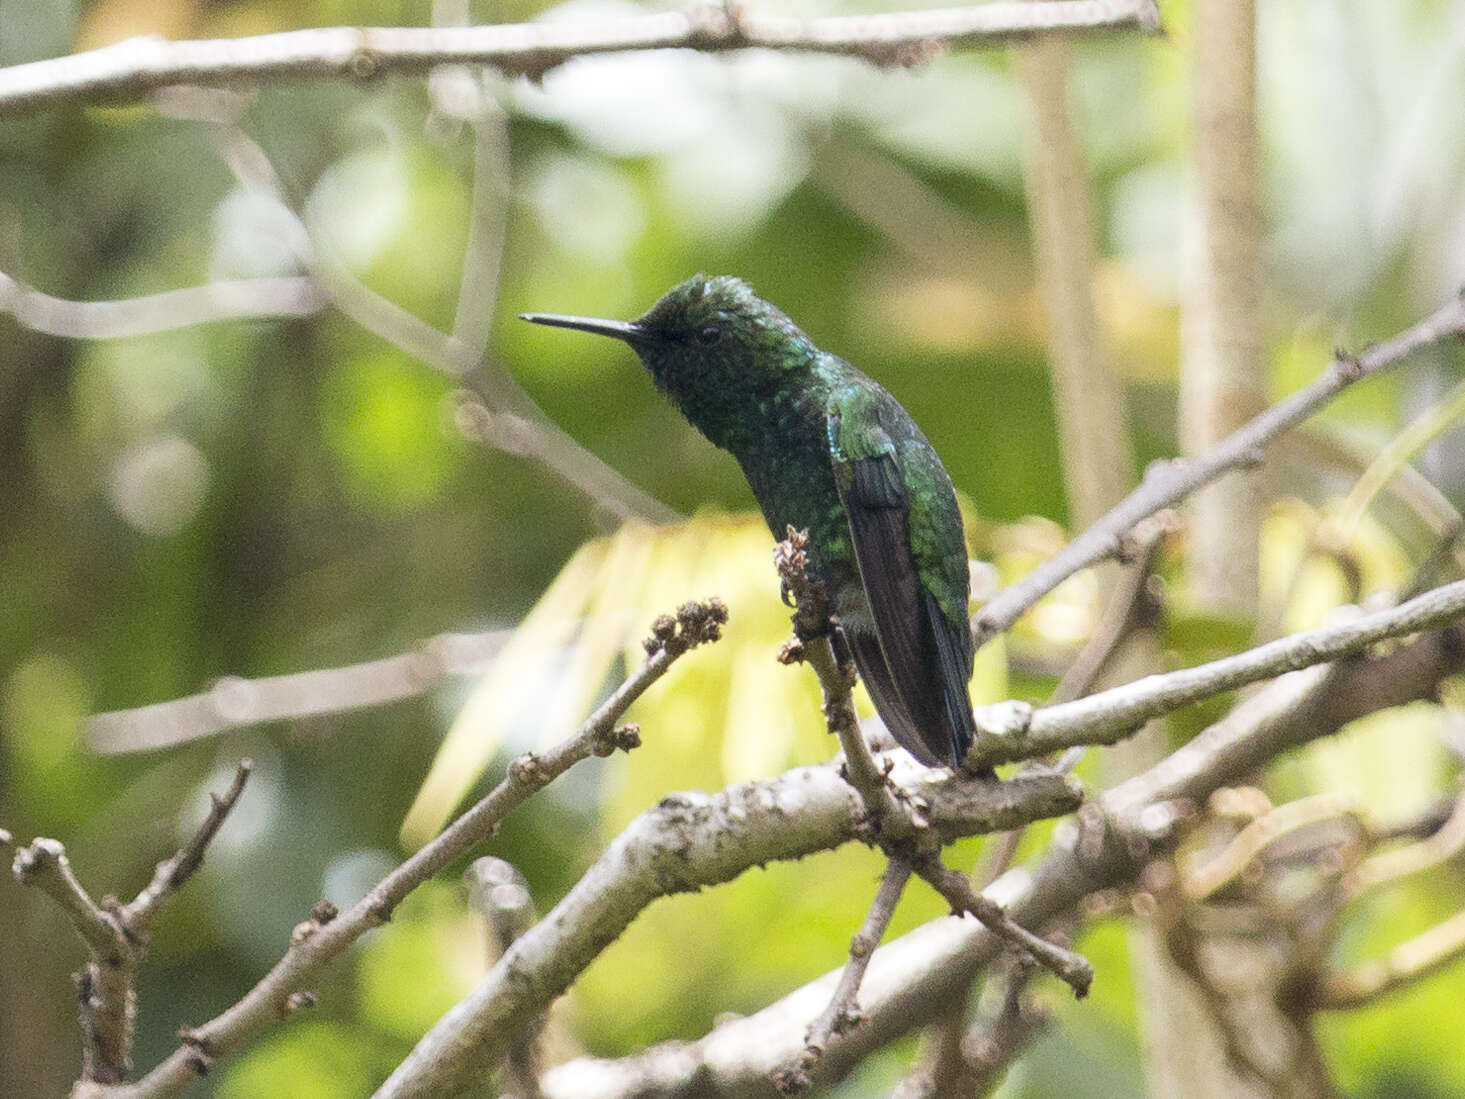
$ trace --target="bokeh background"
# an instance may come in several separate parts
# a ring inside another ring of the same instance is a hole
[[[660,400],[627,349],[515,320],[526,309],[631,318],[691,272],[735,273],[900,397],[937,446],[971,507],[973,551],[1012,576],[1061,544],[1067,519],[1022,176],[1028,106],[1005,51],[944,56],[909,72],[825,57],[667,53],[576,60],[534,81],[488,79],[477,132],[452,109],[473,77],[284,85],[220,103],[67,107],[0,122],[0,270],[52,296],[99,302],[228,279],[301,275],[309,252],[442,331],[455,327],[466,249],[494,289],[479,312],[488,364],[465,379],[447,374],[335,308],[114,339],[64,339],[0,319],[0,821],[20,838],[57,836],[94,892],[134,893],[245,754],[258,772],[200,874],[158,924],[140,991],[139,1067],[171,1050],[177,1028],[226,1008],[272,963],[318,897],[352,902],[467,792],[494,780],[508,755],[572,728],[654,614],[690,597],[721,594],[734,616],[726,644],[692,655],[634,712],[649,748],[578,771],[509,820],[491,850],[519,866],[546,910],[631,816],[673,789],[712,788],[829,756],[811,681],[771,661],[786,625],[763,529],[738,471]],[[1435,308],[1465,280],[1465,8],[1438,0],[1274,0],[1261,6],[1259,88],[1265,191],[1266,346],[1274,395],[1323,369],[1333,349],[1386,336]],[[755,873],[711,894],[662,901],[596,964],[561,1006],[554,1042],[605,1056],[704,1032],[722,1011],[751,1011],[839,963],[880,873],[878,857],[853,849]],[[1167,37],[1092,39],[1074,55],[1075,120],[1096,182],[1099,317],[1127,389],[1137,460],[1174,452],[1179,283],[1188,132],[1188,4],[1163,3]],[[485,932],[452,874],[420,891],[324,981],[319,1009],[219,1066],[194,1095],[364,1095],[484,970]],[[513,628],[569,565],[556,613],[588,623],[573,643],[519,644],[491,684],[465,673],[388,707],[262,725],[159,751],[102,758],[79,741],[86,717],[189,695],[225,675],[269,676],[390,656],[440,632]],[[1289,625],[1310,625],[1349,590],[1339,569],[1313,560],[1296,583],[1311,530],[1401,426],[1453,394],[1462,356],[1448,347],[1347,395],[1281,456],[1263,556],[1268,612]],[[424,24],[427,3],[2,0],[0,64],[55,56],[143,33],[210,38],[334,24]],[[40,895],[0,882],[0,1093],[61,1094],[80,1063],[70,974],[82,948]],[[1457,966],[1367,1009],[1323,1020],[1323,1042],[1340,1087],[1353,1095],[1465,1095],[1465,973]],[[1007,1081],[1010,1096],[1141,1095],[1139,1040],[1123,927],[1099,922],[1080,942],[1101,974],[1090,1001],[1071,1005]],[[1350,789],[1378,815],[1405,815],[1447,790],[1458,767],[1437,736],[1448,711],[1426,706],[1285,764],[1281,789]],[[1462,441],[1449,414],[1413,463],[1421,477],[1354,523],[1350,551],[1364,592],[1400,586],[1461,486]],[[976,694],[1043,696],[1054,659],[1084,639],[1101,600],[1092,579],[1079,578],[983,658]],[[1366,957],[1460,908],[1465,886],[1458,860],[1359,913],[1339,948]],[[1177,665],[1244,643],[1251,628],[1188,613],[1182,565],[1174,564],[1164,644]],[[586,492],[546,462],[531,400],[578,444],[608,464]],[[536,3],[473,4],[474,20],[605,19],[636,8],[578,0],[546,12]],[[416,811],[417,832],[402,825],[449,729],[476,746]],[[909,1043],[871,1061],[840,1093],[882,1095],[910,1057]],[[765,8],[815,14],[915,6],[907,1],[814,0]],[[943,911],[916,887],[897,913],[896,933]],[[464,386],[504,396],[509,412],[475,416]],[[468,250],[474,202],[490,216]]]

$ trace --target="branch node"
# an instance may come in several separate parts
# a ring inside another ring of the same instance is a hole
[[[653,655],[663,649],[676,635],[677,621],[672,615],[662,614],[655,619],[651,626],[651,636],[643,641],[643,648],[648,655]]]
[[[12,875],[19,884],[29,884],[35,876],[55,865],[59,865],[65,858],[64,846],[57,840],[39,836],[27,847],[20,848],[15,854],[12,865]]]
[[[312,990],[299,990],[290,994],[286,1001],[286,1014],[293,1014],[303,1010],[316,1007],[318,1003],[318,995]]]
[[[613,744],[615,749],[628,753],[642,745],[639,723],[630,722],[615,728],[612,732]]]
[[[299,946],[315,934],[319,929],[319,925],[312,920],[298,922],[292,930],[290,941],[292,947]]]
[[[339,914],[339,907],[328,899],[321,899],[316,902],[311,911],[311,921],[322,927],[332,922]]]
[[[187,1025],[178,1027],[177,1036],[180,1043],[201,1055],[211,1060],[215,1052],[206,1034],[200,1029]]]
[[[380,54],[365,45],[361,45],[351,55],[347,63],[347,69],[353,79],[360,82],[368,82],[377,76],[382,70],[382,58]]]
[[[508,772],[511,780],[518,784],[532,788],[539,788],[546,784],[548,777],[541,767],[537,756],[531,752],[515,758],[509,765]]]
[[[781,1095],[803,1095],[812,1089],[812,1080],[807,1071],[800,1067],[792,1067],[778,1070],[774,1075],[773,1082],[776,1089]]]
[[[727,623],[729,615],[728,609],[721,599],[715,596],[703,601],[689,601],[678,607],[675,616],[664,614],[654,620],[651,627],[651,636],[643,641],[643,648],[649,657],[665,651],[674,658],[702,644],[715,642],[721,638],[722,627]]]
[[[1365,372],[1364,364],[1359,356],[1343,348],[1338,348],[1334,350],[1335,369],[1340,379],[1346,383],[1350,383],[1362,377]]]

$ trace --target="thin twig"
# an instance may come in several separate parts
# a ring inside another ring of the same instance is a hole
[[[130,941],[114,913],[102,911],[74,875],[61,842],[39,837],[31,845],[16,852],[12,871],[18,883],[34,885],[58,904],[89,949],[90,959],[72,975],[77,995],[83,1059],[81,1081],[102,1084],[115,1084],[125,1080],[130,1069],[135,1016],[135,978],[137,954],[143,947]]]
[[[937,1050],[940,1055],[904,1079],[894,1093],[894,1099],[944,1099],[949,1096],[983,1096],[992,1094],[1021,1050],[1052,1021],[1052,1013],[1028,1002],[1024,991],[1039,968],[1029,959],[1017,955],[991,975],[983,989],[977,1017],[969,1032],[963,1032],[958,1017],[952,1044]]]
[[[308,79],[363,80],[388,73],[419,74],[449,63],[493,66],[506,74],[539,75],[571,58],[585,54],[668,48],[720,51],[754,48],[851,55],[886,64],[913,64],[943,49],[996,44],[1040,34],[1159,29],[1159,18],[1153,0],[1051,0],[1041,3],[997,2],[974,7],[808,19],[740,12],[733,7],[650,14],[600,22],[565,22],[420,28],[320,28],[233,39],[169,42],[159,37],[141,37],[73,56],[14,66],[0,72],[0,114],[16,115],[63,102],[125,99],[170,84],[229,85]]]
[[[955,913],[970,912],[997,934],[1023,948],[1073,986],[1077,995],[1085,995],[1093,970],[1083,958],[1047,942],[1013,923],[999,905],[975,893],[966,877],[946,868],[928,842],[927,822],[908,800],[899,796],[876,765],[856,719],[850,694],[854,681],[852,669],[836,668],[828,635],[832,628],[828,595],[806,574],[808,533],[790,527],[775,551],[775,563],[781,579],[795,603],[794,626],[798,643],[792,652],[815,667],[824,693],[826,722],[845,747],[845,775],[869,809],[876,838],[892,861],[906,862],[948,900]],[[808,1068],[794,1068],[782,1075],[792,1089],[808,1085]],[[785,647],[783,659],[789,659],[790,649]]]
[[[548,416],[509,372],[460,340],[439,330],[365,285],[335,253],[314,212],[308,210],[303,222],[312,245],[311,270],[334,304],[359,325],[426,364],[477,385],[481,391],[459,405],[458,426],[466,438],[533,457],[603,507],[622,518],[637,516],[656,522],[669,522],[683,516],[645,492],[571,437]]]
[[[969,913],[1000,938],[1029,955],[1069,985],[1078,999],[1086,996],[1094,976],[1093,966],[1086,959],[1037,935],[1018,924],[997,902],[975,889],[967,876],[944,865],[937,854],[925,854],[916,859],[915,870],[946,899],[954,914]]]
[[[1320,982],[1310,1004],[1318,1010],[1344,1010],[1362,1006],[1429,976],[1465,956],[1465,909],[1428,930],[1394,947],[1385,958],[1364,964],[1347,971],[1326,975]]]
[[[1424,839],[1395,849],[1372,854],[1344,877],[1341,887],[1344,896],[1351,900],[1366,891],[1440,865],[1465,850],[1465,790],[1455,799],[1453,811],[1438,829]]]
[[[191,838],[176,854],[158,865],[152,880],[119,914],[122,923],[133,936],[144,933],[162,904],[182,887],[202,864],[204,853],[236,804],[253,769],[252,760],[244,759],[238,763],[232,783],[223,795],[210,794],[211,804],[207,816]]]
[[[1137,489],[1060,551],[1017,582],[997,593],[972,619],[978,646],[1010,627],[1017,618],[1070,575],[1122,552],[1132,529],[1143,519],[1177,503],[1230,470],[1248,468],[1261,460],[1264,446],[1277,435],[1312,416],[1351,384],[1391,367],[1417,350],[1447,338],[1465,336],[1465,298],[1456,298],[1422,321],[1389,340],[1354,355],[1340,354],[1328,371],[1315,382],[1274,405],[1205,452],[1190,459],[1174,459],[1151,464]]]
[[[14,856],[13,874],[19,883],[35,885],[59,904],[89,948],[90,959],[75,975],[83,1043],[82,1083],[92,1085],[119,1085],[130,1072],[136,1008],[136,974],[146,955],[150,925],[158,910],[186,881],[202,862],[203,854],[241,794],[252,765],[243,760],[226,795],[213,797],[211,812],[196,833],[174,856],[160,863],[152,880],[130,904],[122,905],[107,897],[99,908],[73,873],[61,842],[40,838]]]
[[[491,855],[475,859],[465,876],[469,880],[471,904],[487,918],[496,956],[501,957],[535,922],[534,904],[526,879],[513,864]],[[524,1026],[509,1046],[505,1060],[505,1070],[510,1093],[517,1099],[540,1099],[538,1080],[540,1068],[540,1039],[548,1014],[543,1013]]]
[[[132,298],[89,302],[67,300],[44,293],[0,272],[0,313],[9,313],[19,325],[31,330],[60,337],[79,339],[115,339],[173,330],[222,321],[304,317],[322,312],[329,300],[309,276],[289,276],[223,281]]]
[[[18,883],[35,887],[48,896],[63,910],[75,930],[95,956],[114,962],[123,947],[119,929],[108,914],[100,908],[77,879],[61,842],[43,836],[17,851],[13,859],[12,874]]]
[[[1433,631],[1378,657],[1350,661],[1345,675],[1328,668],[1285,676],[1250,697],[1229,715],[1154,767],[1104,794],[1093,812],[1082,812],[1075,826],[1060,825],[1050,853],[1034,867],[1017,867],[983,891],[1025,926],[1044,926],[1072,911],[1086,895],[1133,880],[1154,855],[1147,838],[1160,835],[1182,806],[1202,803],[1217,788],[1235,782],[1284,750],[1332,734],[1361,715],[1434,695],[1441,678],[1460,671],[1465,650],[1457,631]],[[622,1099],[649,1094],[678,1099],[714,1093],[732,1099],[767,1094],[767,1072],[799,1055],[802,1025],[826,1004],[838,974],[828,974],[759,1012],[722,1023],[702,1039],[664,1043],[620,1060],[585,1058],[548,1070],[540,1082],[549,1099]],[[868,1056],[872,1051],[925,1024],[1001,953],[1004,943],[971,921],[939,920],[882,946],[873,959],[862,986],[863,1025],[831,1040],[822,1063],[821,1083]],[[1132,823],[1111,829],[1105,821]]]
[[[754,866],[791,859],[869,839],[867,811],[861,798],[831,764],[792,770],[774,778],[740,784],[711,795],[699,792],[671,795],[633,820],[550,913],[519,939],[476,988],[427,1033],[377,1094],[377,1099],[458,1095],[483,1065],[501,1060],[513,1033],[557,997],[656,899],[732,880]],[[1073,811],[1082,793],[1062,775],[1021,776],[1008,783],[981,782],[922,767],[906,756],[895,759],[892,778],[925,805],[932,839],[940,843]],[[804,1026],[828,1001],[834,982],[797,1022],[798,1043],[763,1070],[762,1087],[767,1090],[769,1075],[798,1056]]]
[[[1022,703],[1006,703],[977,709],[978,735],[966,762],[968,767],[985,766],[1028,758],[1075,745],[1112,744],[1127,737],[1149,720],[1184,706],[1283,673],[1333,661],[1360,652],[1380,641],[1450,624],[1465,615],[1465,581],[1456,581],[1389,609],[1287,637],[1223,659],[1175,672],[1154,675],[1066,704],[1034,710]]]
[[[1153,613],[1153,608],[1145,608],[1154,561],[1165,533],[1172,528],[1172,521],[1165,518],[1169,513],[1163,513],[1141,524],[1137,539],[1137,553],[1125,569],[1092,636],[1063,674],[1047,704],[1051,706],[1073,701],[1088,695],[1102,673],[1139,621]],[[1008,870],[1026,829],[1002,834],[984,845],[981,862],[974,876],[980,889]],[[1087,748],[1080,746],[1066,750],[1054,768],[1061,773],[1071,773],[1081,760]]]
[[[780,1073],[775,1082],[780,1091],[786,1094],[802,1093],[812,1086],[810,1073],[820,1059],[831,1038],[859,1024],[858,992],[871,957],[883,938],[912,872],[911,863],[895,857],[888,862],[879,887],[863,923],[851,940],[848,961],[827,1007],[810,1025],[806,1033],[803,1052],[797,1063]]]
[[[161,747],[259,723],[302,718],[385,704],[423,694],[447,676],[474,674],[502,648],[514,631],[505,629],[478,633],[445,633],[434,636],[409,652],[357,664],[254,679],[226,675],[200,694],[135,708],[92,715],[84,722],[84,738],[92,751],[108,754]],[[564,624],[567,638],[573,623]]]
[[[891,789],[885,773],[875,761],[863,733],[851,698],[857,675],[852,664],[838,664],[830,639],[833,628],[830,600],[821,583],[806,575],[808,532],[788,526],[785,539],[777,544],[774,554],[775,566],[786,592],[795,606],[793,621],[796,641],[782,650],[778,659],[785,663],[805,662],[815,671],[820,683],[827,729],[839,739],[845,756],[843,773],[868,807],[872,830],[886,841],[910,839],[925,827],[920,815]]]
[[[177,1095],[215,1060],[289,1013],[290,999],[365,932],[386,922],[404,897],[467,850],[492,835],[501,819],[574,765],[592,756],[632,749],[640,744],[638,730],[615,726],[623,712],[686,651],[719,638],[728,613],[718,599],[684,604],[675,615],[658,617],[646,645],[648,658],[569,738],[543,754],[526,754],[511,762],[506,776],[491,792],[463,814],[440,835],[397,867],[345,913],[321,912],[298,927],[286,954],[243,998],[214,1019],[185,1033],[182,1045],[139,1082],[117,1093],[117,1099],[164,1099]]]

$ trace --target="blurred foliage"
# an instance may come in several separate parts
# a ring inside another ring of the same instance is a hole
[[[631,662],[651,617],[686,599],[721,594],[733,611],[725,643],[686,659],[636,707],[649,746],[627,758],[586,764],[506,822],[493,850],[521,867],[546,911],[628,819],[675,788],[712,788],[829,756],[811,676],[771,659],[788,626],[768,557],[772,542],[733,463],[706,445],[653,391],[630,352],[514,321],[522,309],[631,317],[692,270],[735,272],[895,393],[922,423],[973,506],[972,551],[1010,580],[1063,544],[1066,517],[1022,192],[1023,96],[1001,51],[945,57],[911,73],[836,59],[675,53],[577,60],[531,82],[488,82],[508,118],[505,164],[492,181],[509,211],[490,353],[578,442],[691,519],[681,525],[610,524],[607,510],[520,452],[471,445],[452,428],[457,384],[334,311],[303,320],[224,323],[120,340],[71,343],[0,322],[0,822],[20,836],[58,835],[94,892],[133,892],[190,825],[239,754],[259,760],[255,779],[201,874],[159,924],[140,992],[139,1065],[171,1049],[177,1026],[215,1015],[258,979],[318,896],[349,904],[401,855],[401,831],[419,843],[455,804],[496,780],[509,754],[565,734]],[[302,222],[372,289],[435,326],[452,326],[472,202],[469,135],[430,125],[423,82],[390,78],[366,85],[300,84],[252,94],[243,119],[299,210],[232,177],[210,127],[135,106],[69,107],[0,123],[0,269],[57,296],[91,301],[299,270]],[[1393,333],[1465,282],[1465,24],[1456,4],[1280,0],[1264,5],[1260,73],[1270,223],[1268,301],[1274,393],[1314,377],[1333,349]],[[1443,349],[1338,401],[1306,442],[1277,451],[1260,623],[1216,621],[1189,608],[1182,541],[1167,550],[1165,660],[1180,666],[1232,651],[1255,635],[1320,623],[1336,604],[1404,586],[1465,486],[1456,384],[1461,353]],[[566,1002],[568,1040],[601,1054],[704,1031],[722,1011],[749,1011],[840,962],[879,875],[875,856],[850,848],[656,905],[594,965]],[[1088,41],[1076,53],[1074,99],[1103,217],[1098,308],[1130,395],[1137,455],[1172,453],[1178,264],[1187,110],[1188,3],[1171,0],[1165,39]],[[318,1010],[222,1065],[196,1094],[364,1095],[489,962],[458,886],[447,878],[420,892],[323,982]],[[387,656],[434,632],[527,623],[485,678],[377,710],[285,723],[146,756],[96,759],[76,747],[83,716],[189,694],[222,674],[276,674]],[[421,23],[428,6],[380,1],[0,0],[0,63],[13,64],[148,32],[204,37],[343,23]],[[18,1096],[60,1093],[79,1063],[69,972],[79,956],[42,897],[0,886],[0,1076]],[[1366,1009],[1323,1020],[1323,1039],[1341,1088],[1357,1096],[1465,1094],[1458,966]],[[1274,799],[1344,788],[1380,817],[1407,816],[1446,789],[1458,763],[1441,747],[1442,707],[1422,705],[1378,717],[1274,766],[1265,778]],[[1080,940],[1101,974],[1088,1002],[1052,995],[1059,1020],[1010,1076],[1005,1095],[1139,1094],[1138,1039],[1122,922],[1108,920]],[[1069,581],[983,658],[976,695],[1044,697],[1054,664],[1084,641],[1104,600],[1097,578]],[[1352,916],[1339,962],[1373,957],[1465,904],[1459,860]],[[1422,416],[1417,446],[1391,450],[1358,507],[1341,504],[1386,440]],[[885,1093],[909,1042],[840,1089],[849,1096]],[[913,887],[896,916],[896,933],[941,912],[929,893]],[[791,11],[877,10],[916,2],[798,0]],[[535,17],[539,0],[473,7],[481,21]],[[555,17],[595,19],[627,8],[582,0]],[[1176,718],[1177,739],[1217,713],[1219,703]]]

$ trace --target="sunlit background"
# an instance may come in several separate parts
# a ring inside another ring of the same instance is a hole
[[[467,250],[487,308],[456,322],[467,343],[487,336],[484,370],[454,377],[336,308],[102,340],[63,339],[0,320],[0,821],[18,836],[56,835],[94,892],[134,893],[246,754],[258,771],[202,871],[158,924],[140,989],[138,1065],[146,1069],[175,1045],[177,1029],[230,1005],[279,955],[318,897],[353,902],[462,799],[498,777],[507,754],[565,735],[603,692],[658,611],[715,593],[732,608],[726,643],[690,656],[634,710],[647,748],[575,771],[508,821],[491,850],[519,866],[546,911],[630,817],[673,789],[713,788],[829,757],[811,677],[772,660],[787,627],[764,529],[737,469],[664,404],[625,347],[516,321],[525,309],[631,318],[692,272],[735,273],[900,397],[939,449],[970,507],[972,551],[1010,578],[1062,544],[1067,522],[1022,177],[1027,104],[1004,51],[964,52],[906,72],[830,57],[672,52],[574,60],[536,82],[452,73],[355,85],[315,81],[205,102],[54,109],[0,123],[0,270],[52,296],[99,302],[226,280],[337,272],[445,332],[454,329]],[[1465,7],[1432,1],[1271,0],[1262,7],[1259,72],[1266,203],[1266,324],[1274,395],[1304,384],[1342,347],[1386,336],[1435,308],[1465,280]],[[878,879],[879,856],[852,848],[653,906],[558,1007],[557,1054],[622,1052],[707,1031],[721,1011],[751,1011],[839,963]],[[1187,123],[1188,4],[1162,3],[1168,37],[1092,39],[1077,50],[1074,105],[1101,217],[1100,319],[1128,388],[1137,459],[1172,453]],[[1461,500],[1460,351],[1445,349],[1356,389],[1278,456],[1279,502],[1264,539],[1266,614],[1291,628],[1310,625],[1350,592],[1346,570],[1307,556],[1320,522],[1400,427],[1445,401],[1435,429],[1394,463],[1391,486],[1340,511],[1363,593],[1401,586]],[[194,1095],[365,1095],[491,960],[456,876],[423,889],[324,980],[318,1010],[223,1063]],[[271,676],[391,656],[435,634],[514,627],[550,589],[554,600],[496,670],[446,677],[425,694],[374,709],[258,725],[148,754],[99,757],[79,746],[85,717],[191,695],[226,675]],[[0,0],[0,64],[54,56],[144,33],[210,38],[318,25],[427,23],[428,3]],[[0,1093],[61,1094],[80,1063],[71,973],[83,952],[41,896],[0,883]],[[1349,1095],[1465,1095],[1460,967],[1363,1011],[1326,1019],[1323,1046]],[[1109,921],[1081,940],[1100,977],[1084,1005],[1051,995],[1062,1017],[1010,1076],[1005,1095],[1140,1095],[1134,999],[1120,923]],[[1421,707],[1289,760],[1277,781],[1285,793],[1344,788],[1381,816],[1408,814],[1449,787],[1439,707]],[[1078,577],[982,658],[975,695],[1042,697],[1102,605],[1092,578]],[[1342,941],[1361,958],[1461,907],[1465,886],[1459,862],[1380,901]],[[1173,561],[1167,660],[1187,664],[1244,644],[1251,627],[1188,616],[1182,568]],[[576,442],[604,461],[585,491],[551,467],[517,383]],[[544,11],[534,3],[473,4],[476,21],[612,19],[634,5],[579,0]],[[910,1043],[872,1061],[840,1094],[883,1095],[910,1058]],[[929,890],[913,886],[895,918],[896,934],[945,911]],[[762,4],[804,14],[919,6],[909,0]],[[455,752],[422,786],[450,729]]]

